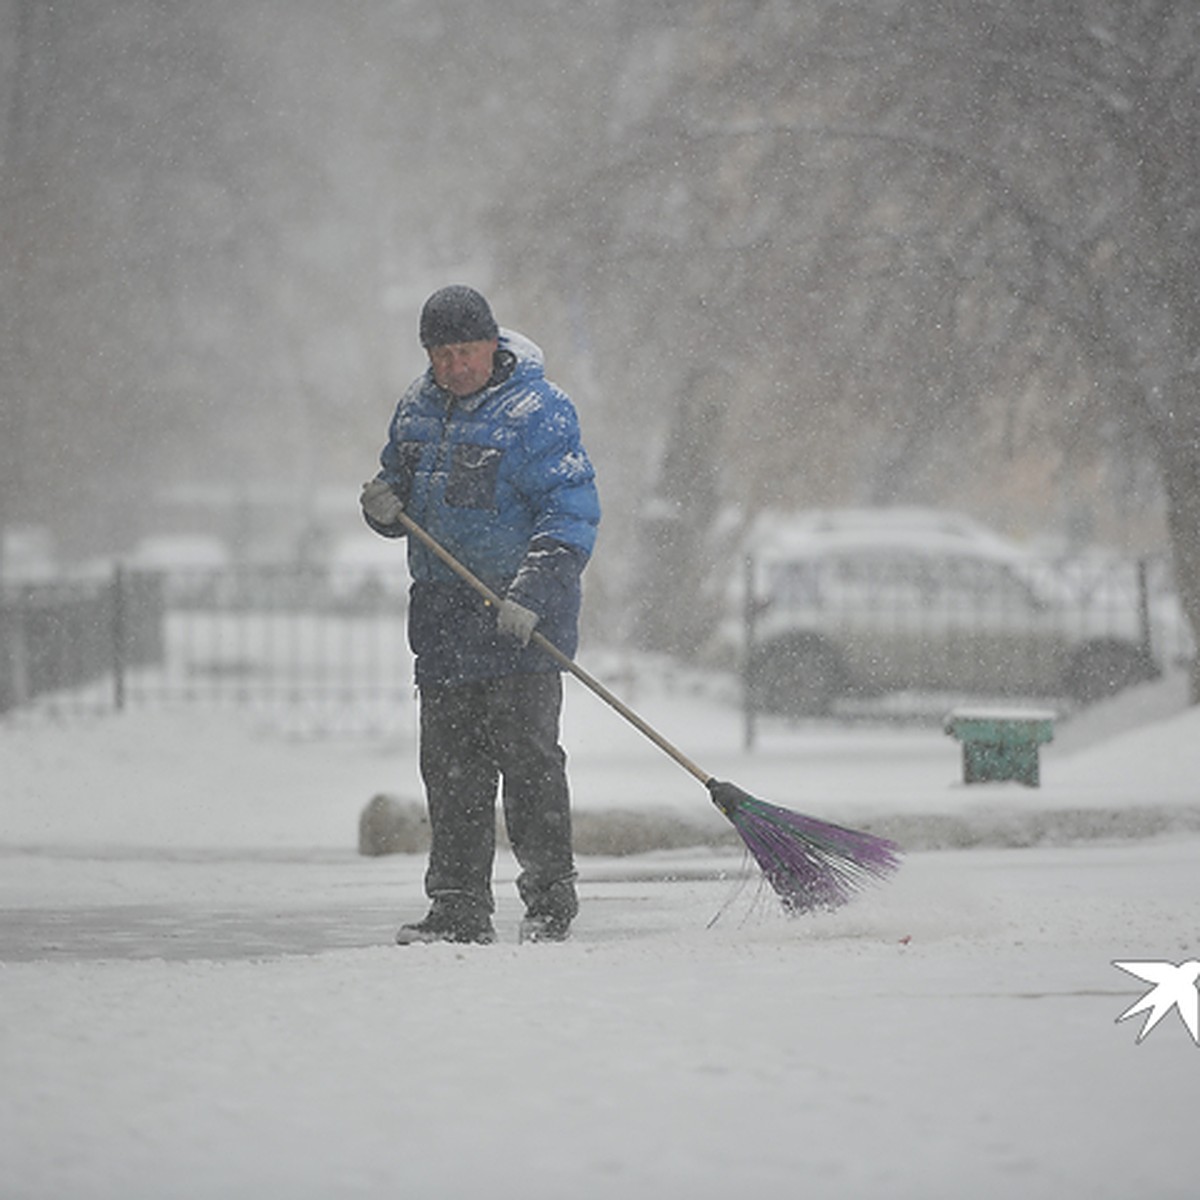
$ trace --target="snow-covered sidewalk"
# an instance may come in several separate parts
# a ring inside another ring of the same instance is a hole
[[[738,746],[737,719],[696,701],[646,697],[647,714],[710,768],[777,802],[836,819],[963,821],[981,843],[975,850],[914,850],[895,880],[838,913],[788,920],[759,892],[738,854],[703,848],[580,861],[583,907],[573,941],[561,946],[516,946],[512,862],[497,864],[500,944],[397,948],[389,944],[398,919],[422,911],[420,856],[360,857],[354,851],[358,810],[375,790],[417,795],[411,740],[296,742],[220,714],[126,714],[121,719],[0,725],[0,1193],[6,1198],[521,1197],[704,1199],[749,1190],[810,1197],[1194,1196],[1194,1106],[1200,1101],[1200,1052],[1174,1013],[1138,1045],[1141,1018],[1116,1022],[1144,990],[1112,960],[1200,958],[1199,836],[1187,832],[1013,847],[986,844],[1000,813],[1177,813],[1183,830],[1198,803],[1200,715],[1192,711],[1044,760],[1044,787],[960,784],[957,746],[942,734],[864,730],[767,730],[755,754]],[[703,790],[613,718],[571,700],[567,743],[581,812],[642,805],[708,815]]]

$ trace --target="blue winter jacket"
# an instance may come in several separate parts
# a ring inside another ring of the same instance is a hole
[[[429,369],[407,389],[392,419],[379,474],[403,501],[410,516],[501,597],[507,595],[539,615],[538,631],[569,656],[577,649],[581,572],[593,549],[600,513],[592,466],[582,447],[577,415],[567,394],[545,378],[541,349],[521,335],[501,329],[493,376],[482,391],[461,399],[437,386]],[[524,648],[496,631],[496,612],[417,539],[409,539],[408,560],[412,580],[408,628],[418,686],[459,683],[516,673],[558,670],[554,661],[532,646]],[[403,526],[383,527],[368,518],[368,524],[386,536],[403,536]]]

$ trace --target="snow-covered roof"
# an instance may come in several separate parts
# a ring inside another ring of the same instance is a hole
[[[764,513],[755,521],[747,541],[748,548],[765,559],[806,558],[841,552],[902,551],[911,554],[931,557],[958,554],[1009,562],[1028,558],[1020,547],[977,521],[957,513],[916,507],[896,508],[811,510],[797,513]]]

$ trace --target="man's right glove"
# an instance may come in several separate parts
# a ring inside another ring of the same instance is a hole
[[[390,526],[396,524],[405,507],[388,483],[381,479],[377,478],[364,484],[360,499],[360,504],[364,514],[377,524],[384,526]]]
[[[539,615],[510,598],[504,598],[498,611],[497,624],[499,632],[505,636],[515,638],[522,647],[528,646],[539,619]]]

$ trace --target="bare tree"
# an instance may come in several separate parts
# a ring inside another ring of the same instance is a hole
[[[1004,354],[991,370],[1017,389],[1051,367],[1072,402],[1057,413],[1054,429],[1065,440],[1106,434],[1126,446],[1149,445],[1159,463],[1178,584],[1193,629],[1200,631],[1200,305],[1194,284],[1200,260],[1200,14],[1193,5],[1172,0],[1071,0],[1060,4],[1014,3],[985,17],[969,2],[945,1],[908,7],[886,46],[904,67],[867,86],[872,93],[891,91],[903,100],[861,135],[908,148],[912,161],[953,181],[959,200],[937,210],[951,220],[945,241],[956,263],[969,263],[976,236],[967,220],[981,218],[992,256],[987,265],[989,290],[1004,289],[1014,302],[996,327]],[[954,32],[950,37],[929,36],[934,26]]]
[[[1152,454],[1160,470],[1179,583],[1193,627],[1200,630],[1200,408],[1194,395],[1200,348],[1196,288],[1200,214],[1200,14],[1184,0],[1021,0],[985,11],[969,0],[827,5],[769,0],[713,0],[624,52],[644,103],[628,101],[545,205],[561,218],[515,252],[533,271],[579,280],[612,390],[664,395],[672,390],[663,344],[691,368],[720,365],[732,377],[727,418],[709,446],[722,465],[722,493],[751,507],[836,497],[884,501],[962,488],[991,456],[1056,443],[1062,454],[1131,461]],[[639,425],[640,447],[667,446],[669,434],[650,439]],[[633,69],[648,54],[658,70]]]

